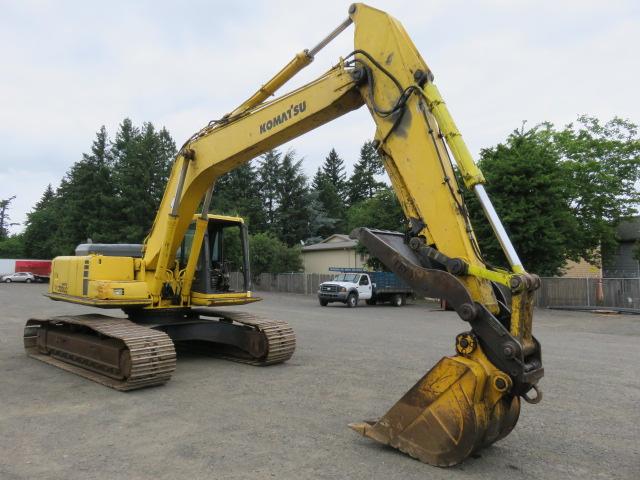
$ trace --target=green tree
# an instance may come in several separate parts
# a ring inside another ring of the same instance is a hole
[[[309,227],[310,220],[309,195],[306,176],[301,171],[301,160],[295,160],[295,152],[289,150],[283,157],[279,170],[277,189],[277,202],[275,228],[278,238],[286,244],[290,246],[296,245],[310,236]]]
[[[25,255],[32,258],[49,259],[53,258],[56,253],[56,237],[55,233],[57,229],[60,216],[59,207],[59,203],[50,183],[45,190],[41,198],[27,216],[26,226],[23,237],[24,243]]]
[[[352,205],[347,214],[347,224],[349,232],[355,228],[364,227],[396,231],[404,231],[406,224],[405,217],[399,202],[392,188],[388,187],[381,188],[372,198],[363,200],[354,205]]]
[[[72,254],[77,244],[90,238],[98,242],[110,242],[117,241],[117,234],[114,230],[114,222],[118,214],[115,201],[115,190],[112,172],[112,167],[106,130],[103,126],[97,133],[91,149],[91,154],[83,154],[82,159],[74,164],[64,177],[56,193],[58,225],[54,235],[54,254]]]
[[[563,168],[557,151],[550,138],[539,128],[514,131],[504,143],[482,150],[479,164],[487,180],[486,188],[497,212],[502,220],[519,255],[528,269],[542,275],[557,275],[565,264],[568,245],[578,226],[575,216],[571,213],[566,193],[566,182]],[[484,257],[491,263],[506,265],[502,250],[475,197],[468,195],[467,202],[474,228]]]
[[[319,168],[314,177],[311,185],[314,192],[317,192],[317,197],[321,211],[324,217],[331,219],[324,227],[320,228],[319,235],[324,237],[332,234],[345,228],[347,197],[348,192],[344,162],[339,156],[336,151],[332,147],[321,168]]]
[[[222,176],[216,181],[212,204],[212,210],[217,213],[239,216],[243,217],[252,232],[258,232],[265,231],[267,227],[266,216],[261,197],[261,191],[256,171],[251,162],[242,165]]]
[[[327,176],[323,174],[318,177],[316,173],[316,177],[313,183],[318,187],[312,191],[317,201],[316,207],[320,215],[328,219],[315,233],[322,237],[326,237],[344,229],[345,228],[346,210],[345,199],[339,195],[334,185]]]
[[[151,166],[152,172],[149,184],[149,188],[153,204],[153,219],[162,199],[165,189],[177,151],[175,142],[166,128],[164,126],[157,132],[152,123],[145,123],[142,130],[143,136],[141,142],[141,149],[148,154],[147,164]]]
[[[637,126],[631,122],[616,117],[604,123],[593,117],[587,116],[580,116],[577,121],[558,131],[548,124],[540,133],[549,136],[559,152],[566,177],[567,194],[571,211],[577,220],[577,228],[571,236],[567,256],[573,259],[581,257],[597,262],[599,245],[604,253],[615,246],[615,228],[621,220],[636,214],[640,196],[638,185],[640,178],[640,139]]]
[[[302,266],[301,251],[299,246],[293,247],[289,247],[278,239],[271,232],[254,234],[250,238],[250,260],[252,276],[255,278],[264,273],[274,273],[297,272],[302,270]]]
[[[150,227],[163,194],[176,146],[166,129],[156,130],[152,124],[146,123],[139,129],[129,119],[125,119],[120,126],[114,142],[110,141],[104,126],[97,132],[89,153],[71,167],[55,192],[49,186],[29,216],[25,233],[25,248],[29,255],[44,258],[72,254],[77,244],[89,238],[97,242],[140,242]]]
[[[332,147],[322,166],[322,171],[324,176],[334,187],[338,195],[344,196],[346,193],[346,173],[344,161],[337,153]]]
[[[479,164],[488,181],[486,188],[527,269],[542,275],[557,275],[568,259],[577,260],[581,257],[593,262],[599,261],[599,252],[609,250],[615,243],[615,228],[620,221],[636,212],[639,199],[637,184],[640,179],[640,143],[635,124],[616,118],[603,124],[595,118],[582,116],[578,121],[559,130],[548,122],[528,130],[522,129],[512,133],[503,144],[482,151]],[[479,241],[486,258],[492,262],[506,264],[500,248],[474,197],[467,194],[468,204]]]
[[[359,161],[355,164],[353,173],[348,182],[347,188],[349,201],[351,205],[355,204],[365,199],[373,197],[386,184],[376,180],[376,175],[381,175],[384,171],[384,169],[381,158],[376,149],[373,141],[366,141],[361,148]]]
[[[24,253],[24,249],[23,234],[14,234],[0,240],[0,258],[23,258],[25,254]]]
[[[317,243],[338,230],[337,226],[339,219],[329,217],[322,203],[319,199],[319,192],[312,189],[309,193],[309,200],[308,204],[309,218],[308,238],[305,239],[305,243],[310,244]]]
[[[271,231],[276,231],[276,219],[278,206],[279,180],[281,164],[281,153],[276,150],[271,150],[261,157],[257,171],[258,177],[258,183],[265,219],[266,228]]]
[[[116,230],[119,242],[141,242],[150,228],[163,195],[173,159],[176,152],[175,145],[165,128],[158,133],[152,123],[144,123],[141,129],[134,126],[128,117],[121,124],[112,147],[114,163],[114,175],[118,201],[118,224]]]
[[[321,167],[318,167],[318,168],[312,180],[311,185],[311,189],[316,191],[323,187],[322,186],[324,181],[324,172],[323,172]]]
[[[0,240],[6,239],[9,235],[9,227],[16,224],[10,222],[10,218],[8,212],[11,202],[17,197],[14,195],[6,199],[0,200]]]
[[[361,227],[404,232],[406,228],[406,219],[396,195],[392,188],[385,187],[382,188],[370,198],[361,201],[351,206],[347,214],[348,233],[356,228]],[[367,261],[368,266],[376,270],[386,270],[386,268],[376,257],[370,257]],[[356,250],[360,253],[367,253],[366,248],[359,243]]]

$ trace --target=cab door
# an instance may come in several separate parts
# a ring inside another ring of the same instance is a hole
[[[359,298],[364,300],[372,298],[372,286],[368,275],[364,274],[360,276],[358,284],[358,292]]]

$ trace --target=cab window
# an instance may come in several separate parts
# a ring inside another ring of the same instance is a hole
[[[185,233],[185,235],[181,243],[176,252],[176,259],[179,263],[181,268],[185,267],[188,260],[195,231],[195,223],[192,223],[189,228]]]
[[[369,281],[367,276],[365,275],[361,276],[359,284],[360,285],[369,285]]]

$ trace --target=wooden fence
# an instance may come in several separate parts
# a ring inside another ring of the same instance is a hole
[[[581,278],[547,277],[542,279],[542,285],[536,294],[535,305],[541,308],[559,306],[596,306],[640,309],[640,278]],[[316,274],[294,273],[274,274],[264,273],[254,280],[253,290],[259,291],[291,293],[315,295],[321,283],[333,279],[333,274]],[[240,273],[231,273],[231,287],[238,290],[243,289],[243,279]]]

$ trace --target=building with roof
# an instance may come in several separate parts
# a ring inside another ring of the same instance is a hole
[[[599,265],[590,263],[581,258],[579,262],[568,260],[561,275],[562,277],[573,278],[602,278],[602,267]]]
[[[635,253],[640,241],[640,216],[636,216],[627,221],[622,222],[617,226],[616,235],[618,242],[616,247],[613,251],[607,252],[603,252],[603,276],[606,278],[631,278],[640,277],[640,263],[636,257]]]
[[[348,235],[340,234],[334,234],[318,243],[302,247],[302,254],[304,269],[305,273],[329,273],[329,267],[349,267],[362,268],[368,258],[366,254],[360,253],[356,250],[357,240],[350,239]]]

